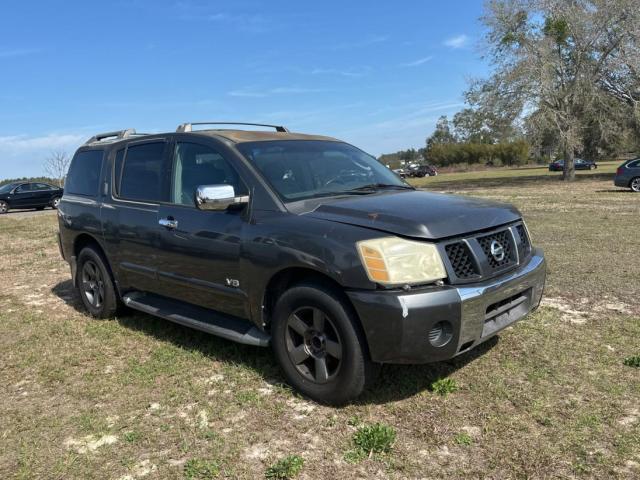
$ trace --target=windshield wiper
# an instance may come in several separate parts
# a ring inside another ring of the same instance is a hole
[[[415,190],[415,188],[407,185],[390,184],[380,183],[373,183],[351,189],[346,191],[352,192],[363,191],[375,190],[389,188]]]

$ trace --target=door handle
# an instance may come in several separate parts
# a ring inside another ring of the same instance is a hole
[[[176,229],[178,226],[178,221],[172,218],[161,218],[158,223],[162,226],[168,229]]]

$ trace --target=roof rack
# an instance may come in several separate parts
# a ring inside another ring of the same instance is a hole
[[[113,138],[113,140],[117,140],[124,139],[137,134],[135,129],[126,129],[122,130],[102,133],[95,135],[85,142],[85,146],[86,145],[97,142],[104,141],[102,140]]]
[[[176,132],[183,133],[192,132],[192,125],[233,125],[254,126],[267,127],[274,128],[277,132],[281,132],[285,133],[290,131],[286,127],[277,125],[264,124],[254,123],[232,122],[193,122],[189,123],[184,123],[178,126]]]

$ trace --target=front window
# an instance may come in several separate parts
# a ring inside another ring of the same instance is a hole
[[[295,201],[309,198],[347,194],[361,194],[370,193],[379,188],[411,188],[394,173],[378,162],[375,158],[348,144],[330,141],[290,140],[288,141],[276,141],[254,142],[239,144],[238,148],[245,157],[255,165],[280,196],[286,201]]]
[[[0,193],[8,193],[19,184],[8,184],[1,186],[0,187]]]

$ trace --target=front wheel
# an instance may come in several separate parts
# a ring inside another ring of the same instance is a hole
[[[9,204],[5,201],[0,201],[0,214],[4,214],[8,212],[9,210]]]
[[[272,333],[272,344],[277,358],[289,383],[306,396],[321,403],[336,405],[343,404],[357,397],[375,379],[376,367],[369,359],[366,347],[366,341],[352,310],[345,300],[337,293],[326,287],[314,284],[300,284],[289,289],[280,298],[275,306]]]
[[[60,197],[55,197],[51,200],[50,204],[53,209],[57,209],[59,205],[60,201]]]
[[[637,193],[640,192],[640,177],[636,177],[632,179],[630,183],[630,187],[632,191]]]

